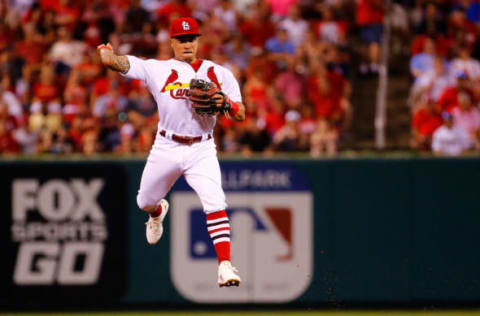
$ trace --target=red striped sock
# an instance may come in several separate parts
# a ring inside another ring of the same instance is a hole
[[[150,217],[157,217],[161,215],[163,208],[162,210],[162,206],[160,203],[155,210],[155,211],[149,213]]]
[[[215,248],[217,254],[217,258],[219,263],[226,260],[230,261],[230,227],[229,220],[227,214],[224,209],[223,210],[208,214],[207,213],[206,220],[208,232],[211,238]]]

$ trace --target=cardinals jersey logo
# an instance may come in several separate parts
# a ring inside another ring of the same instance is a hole
[[[189,93],[189,84],[183,84],[179,82],[176,82],[172,85],[166,88],[168,89],[166,90],[170,90],[170,94],[173,99],[185,99],[188,97]],[[172,88],[170,89],[167,88]]]
[[[177,100],[182,99],[186,99],[188,96],[190,83],[182,83],[177,81],[179,77],[178,70],[172,69],[170,74],[160,92],[165,92],[169,91],[172,98]],[[210,80],[212,82],[221,90],[221,84],[218,79],[214,71],[214,66],[210,66],[207,72],[207,76]]]
[[[190,26],[189,26],[188,22],[184,21],[182,23],[182,27],[184,31],[186,31],[190,30]]]
[[[178,79],[178,71],[177,71],[174,69],[172,69],[171,73],[167,79],[165,84],[162,89],[161,92],[165,92],[167,87],[168,86],[173,83]]]

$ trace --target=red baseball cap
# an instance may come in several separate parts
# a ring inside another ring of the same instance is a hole
[[[199,28],[197,21],[193,18],[189,17],[179,17],[181,18],[177,18],[171,23],[170,28],[170,38],[175,37],[183,35],[200,35]]]

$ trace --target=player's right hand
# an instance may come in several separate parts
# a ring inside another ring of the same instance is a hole
[[[106,65],[104,66],[109,66],[111,61],[111,58],[113,54],[113,48],[110,43],[106,43],[108,44],[102,44],[97,46],[97,50],[100,56],[102,64]]]
[[[113,51],[113,48],[110,43],[104,44],[103,43],[97,46],[97,50],[101,53],[103,49]]]

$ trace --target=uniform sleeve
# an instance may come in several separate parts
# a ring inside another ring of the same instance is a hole
[[[141,80],[145,82],[147,81],[148,74],[147,69],[147,61],[136,57],[135,56],[127,55],[128,60],[130,65],[130,67],[127,73],[123,74],[125,77],[133,79]]]
[[[242,98],[240,88],[238,83],[236,79],[231,71],[225,68],[224,69],[224,78],[223,82],[222,91],[234,102],[242,102]]]

